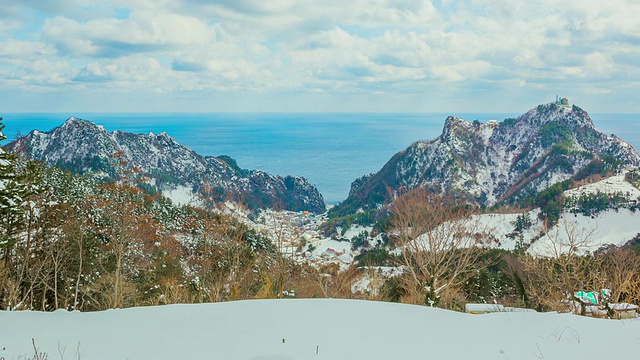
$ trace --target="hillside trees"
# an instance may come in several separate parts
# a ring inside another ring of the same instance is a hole
[[[616,248],[601,255],[602,257],[602,263],[604,270],[604,277],[606,286],[612,291],[610,300],[614,303],[623,302],[640,304],[640,283],[638,279],[640,279],[640,253],[629,248]]]
[[[254,275],[253,271],[256,260],[256,255],[252,250],[250,244],[244,241],[245,229],[243,225],[228,217],[204,212],[198,212],[189,247],[190,266],[196,276],[191,280],[198,297],[198,302],[213,302],[226,301],[246,297],[242,290],[247,281]]]
[[[5,266],[6,281],[0,290],[0,306],[4,308],[17,308],[47,310],[59,308],[76,309],[80,298],[78,292],[83,266],[78,267],[78,259],[81,265],[85,256],[78,255],[78,238],[84,243],[86,238],[78,235],[81,231],[85,216],[81,211],[79,202],[74,202],[64,195],[78,191],[81,181],[72,180],[80,177],[54,169],[47,169],[43,164],[35,162],[26,162],[19,170],[19,175],[28,180],[25,183],[32,191],[23,205],[20,225],[21,229],[12,248],[7,249],[5,260],[12,259]]]
[[[170,200],[148,193],[139,185],[140,175],[116,157],[111,161],[121,175],[120,180],[102,183],[86,175],[78,175],[56,168],[47,168],[41,163],[22,161],[15,174],[26,180],[25,188],[34,189],[15,210],[15,223],[20,227],[2,228],[12,230],[12,240],[0,254],[0,308],[46,310],[61,308],[88,311],[142,305],[221,301],[254,298],[262,289],[265,297],[278,297],[297,286],[310,294],[316,286],[312,271],[279,253],[269,239],[246,226],[227,208],[210,207],[206,209],[172,205]]]
[[[100,276],[94,278],[92,284],[84,294],[94,303],[103,308],[115,308],[150,303],[157,303],[163,294],[158,289],[166,290],[176,283],[183,283],[183,272],[179,265],[180,249],[169,231],[172,213],[171,206],[157,196],[147,193],[139,184],[145,181],[138,170],[129,166],[121,157],[121,153],[115,153],[110,162],[120,176],[118,180],[102,184],[97,187],[93,195],[87,198],[89,204],[89,230],[92,236],[97,239],[97,255],[94,263]],[[164,225],[160,219],[165,219]]]
[[[573,180],[569,179],[562,182],[559,182],[544,190],[537,194],[533,203],[541,209],[541,215],[547,222],[550,228],[551,227],[556,224],[560,218],[562,208],[564,201],[564,191],[568,190],[573,184]]]
[[[135,273],[137,265],[145,265],[138,263],[144,261],[144,243],[155,242],[157,236],[156,231],[157,225],[150,214],[145,213],[143,206],[144,200],[142,191],[125,183],[111,183],[102,187],[100,193],[96,199],[92,221],[93,229],[103,245],[104,253],[100,260],[104,275],[101,280],[112,283],[102,285],[113,289],[113,294],[100,293],[104,302],[114,308],[122,307],[126,298],[131,300],[132,296],[126,296],[125,291],[134,291],[129,285],[129,281]]]
[[[24,221],[25,207],[28,195],[28,187],[25,183],[23,177],[17,171],[17,157],[0,147],[0,256],[2,263],[0,270],[0,307],[12,307],[20,302],[21,296],[20,282],[23,277],[22,268],[18,277],[15,271],[19,267],[13,259],[20,236],[24,228]],[[7,139],[2,132],[4,126],[0,117],[0,141]]]
[[[53,236],[43,242],[56,263],[54,267],[56,282],[54,286],[60,289],[53,304],[53,308],[61,308],[83,310],[94,310],[96,305],[85,292],[90,289],[96,274],[100,272],[97,266],[97,260],[100,254],[99,241],[92,230],[91,215],[95,204],[91,201],[97,195],[97,184],[89,177],[75,174],[54,167],[46,169],[43,178],[43,186],[46,190],[43,194],[51,206],[45,214],[51,219],[51,232]]]
[[[32,192],[24,204],[22,241],[17,242],[15,249],[14,265],[18,270],[19,278],[26,284],[22,293],[22,304],[28,301],[29,307],[34,307],[34,302],[38,301],[41,307],[46,307],[48,294],[51,290],[54,301],[57,302],[57,272],[60,268],[60,262],[54,249],[58,242],[56,237],[55,228],[61,220],[56,214],[54,208],[58,205],[50,199],[48,190],[43,184],[43,177],[46,169],[41,164],[30,162],[22,168],[22,173],[27,180],[26,185],[36,191]]]
[[[136,275],[150,269],[134,259],[134,249],[148,256],[155,253],[149,249],[141,249],[137,244],[155,239],[155,223],[138,188],[125,183],[106,184],[101,187],[87,177],[72,174],[56,168],[47,168],[41,163],[16,159],[19,164],[12,176],[23,180],[23,187],[27,196],[21,197],[22,201],[13,211],[2,217],[2,226],[4,238],[2,258],[3,264],[0,280],[0,307],[5,308],[51,310],[59,308],[91,310],[122,306],[124,284],[130,284]],[[135,300],[134,295],[126,298]]]
[[[22,223],[22,216],[24,213],[24,203],[28,193],[28,189],[22,178],[16,171],[16,163],[17,157],[0,147],[0,248],[3,252],[2,256],[5,268],[10,260],[11,249],[17,241],[17,236],[20,230]],[[2,131],[5,127],[2,123],[2,118],[0,118],[0,141],[7,140]]]
[[[423,188],[408,191],[395,199],[391,205],[392,221],[394,232],[397,237],[397,247],[401,251],[402,263],[405,272],[402,285],[403,301],[426,304],[432,306],[440,306],[443,301],[448,302],[447,306],[453,306],[452,301],[460,297],[460,285],[473,274],[474,271],[485,266],[481,259],[482,247],[490,243],[491,239],[477,222],[472,217],[473,211],[470,207],[456,204],[456,200],[450,197],[435,194]]]

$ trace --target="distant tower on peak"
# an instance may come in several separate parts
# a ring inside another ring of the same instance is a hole
[[[557,95],[556,94],[556,99],[555,104],[567,107],[569,106],[568,98],[563,97],[561,98]]]

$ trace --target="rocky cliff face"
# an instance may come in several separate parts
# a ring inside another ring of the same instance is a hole
[[[205,157],[178,143],[166,133],[132,134],[119,131],[109,132],[102,127],[91,122],[72,117],[61,126],[47,133],[35,131],[7,145],[11,151],[53,165],[83,173],[91,172],[106,178],[117,176],[117,162],[125,162],[129,168],[136,167],[161,191],[170,190],[178,186],[186,186],[192,188],[195,193],[206,194],[215,201],[231,199],[244,201],[250,208],[274,208],[290,210],[307,210],[319,213],[324,212],[325,206],[322,196],[315,187],[302,177],[292,176],[275,176],[259,170],[244,170],[239,168],[233,159],[227,156],[215,157]],[[119,154],[118,159],[113,158],[114,154]]]
[[[616,137],[610,137],[596,130],[588,114],[577,106],[564,106],[551,103],[539,106],[514,119],[506,119],[498,124],[482,124],[451,116],[446,119],[442,134],[433,141],[418,141],[405,150],[397,154],[377,173],[355,180],[348,198],[336,210],[342,212],[378,206],[390,198],[389,194],[402,188],[409,189],[424,186],[468,195],[480,204],[489,206],[503,202],[510,203],[532,196],[556,183],[571,178],[580,180],[603,166],[640,165],[640,155],[627,143]]]

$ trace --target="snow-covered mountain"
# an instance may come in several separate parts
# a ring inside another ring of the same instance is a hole
[[[193,195],[204,192],[215,200],[224,200],[230,197],[236,200],[241,200],[254,208],[278,208],[290,210],[307,210],[320,213],[325,211],[324,200],[318,190],[304,178],[295,176],[275,176],[260,170],[242,170],[231,157],[225,156],[215,157],[201,156],[190,149],[178,143],[166,133],[133,134],[120,131],[108,132],[104,127],[71,116],[63,125],[49,132],[33,131],[26,136],[18,139],[7,145],[8,149],[19,154],[78,172],[97,172],[107,176],[116,176],[113,155],[117,153],[121,154],[117,162],[123,161],[130,167],[137,167],[152,181],[159,190],[167,192],[187,186]]]
[[[516,202],[539,192],[560,181],[572,178],[578,180],[608,168],[623,164],[636,166],[640,165],[640,156],[631,145],[616,137],[603,134],[596,129],[587,112],[578,107],[552,103],[540,105],[515,119],[506,119],[499,123],[491,121],[485,125],[477,121],[472,122],[453,116],[446,118],[442,135],[431,141],[419,141],[392,157],[379,172],[360,178],[353,182],[349,196],[336,211],[349,209],[353,210],[377,206],[389,198],[389,190],[408,189],[424,186],[466,194],[473,198],[480,204],[489,206],[503,202]]]

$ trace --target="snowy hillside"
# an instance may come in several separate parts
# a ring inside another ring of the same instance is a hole
[[[593,218],[581,215],[565,214],[563,219],[544,236],[532,244],[528,252],[539,255],[557,255],[566,253],[572,241],[577,244],[581,253],[592,252],[604,246],[611,244],[621,247],[640,232],[640,213],[624,209],[619,211],[609,210],[598,215]]]
[[[142,359],[306,360],[317,359],[341,360],[424,359],[619,359],[637,359],[640,352],[640,320],[603,320],[556,313],[525,313],[509,312],[481,315],[473,315],[432,308],[391,303],[325,299],[321,300],[259,300],[209,304],[135,308],[89,313],[58,311],[52,313],[32,312],[0,312],[0,357],[7,359],[33,358],[32,338],[41,352],[47,352],[49,360],[82,358],[87,360]]]
[[[535,240],[533,244],[528,251],[539,255],[550,254],[554,252],[554,243],[561,247],[567,245],[569,232],[575,231],[585,240],[582,244],[582,251],[593,251],[607,244],[623,245],[640,232],[640,212],[633,212],[626,209],[605,211],[593,217],[564,213],[558,224],[551,228],[548,234],[537,239],[544,230],[544,223],[537,219],[538,209],[526,213],[534,222],[531,227],[523,232],[522,242],[528,244]],[[514,230],[514,223],[519,214],[486,214],[478,217],[479,221],[500,241],[498,248],[513,250],[517,245],[518,238],[511,239],[506,236]]]
[[[636,188],[625,180],[626,171],[621,173],[600,181],[573,189],[565,192],[565,196],[578,196],[584,194],[604,193],[608,194],[621,193],[633,199],[640,198],[640,190]]]
[[[640,212],[623,207],[619,209],[609,209],[590,216],[564,211],[558,223],[549,230],[546,235],[541,236],[545,231],[544,224],[538,217],[540,211],[538,208],[522,214],[484,214],[476,217],[483,228],[488,228],[491,232],[500,242],[498,246],[505,249],[514,249],[520,240],[523,244],[534,243],[528,250],[531,254],[544,255],[553,255],[557,252],[561,253],[565,251],[571,235],[580,243],[580,252],[591,252],[605,245],[612,244],[619,246],[623,245],[630,240],[640,232]],[[626,171],[606,179],[569,190],[564,193],[565,197],[575,197],[586,194],[622,194],[631,201],[637,201],[640,197],[640,191],[624,179]],[[514,234],[514,226],[519,216],[525,216],[531,221],[531,225],[518,234]]]

